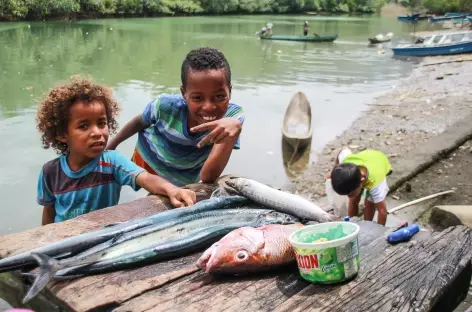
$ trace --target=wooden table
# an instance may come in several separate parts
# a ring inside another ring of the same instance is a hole
[[[296,266],[292,265],[268,272],[254,275],[234,277],[210,276],[200,271],[194,265],[201,253],[139,268],[82,278],[70,281],[51,284],[26,306],[38,311],[255,311],[416,311],[452,311],[467,293],[472,273],[471,260],[472,230],[462,226],[452,227],[440,233],[420,232],[409,242],[392,246],[387,243],[385,237],[386,228],[371,222],[357,221],[361,228],[359,238],[361,265],[360,274],[352,281],[343,285],[323,286],[310,284],[299,277]],[[160,197],[150,196],[139,200],[94,212],[65,222],[32,229],[27,231],[0,237],[0,254],[1,258],[70,236],[101,228],[105,224],[142,217],[167,209],[169,203]],[[20,276],[18,271],[0,274],[0,296],[6,299],[12,306],[18,306],[28,287],[26,279]],[[214,186],[197,184],[188,186],[198,192],[200,200],[209,196]]]

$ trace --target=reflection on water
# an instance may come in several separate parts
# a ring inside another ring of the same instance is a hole
[[[36,108],[41,95],[60,81],[78,73],[90,75],[97,81],[111,86],[122,107],[118,122],[122,125],[141,112],[146,104],[154,97],[163,92],[178,92],[180,84],[180,68],[183,58],[190,49],[202,46],[213,46],[223,51],[231,64],[233,81],[232,101],[244,107],[246,119],[241,137],[241,150],[234,152],[224,173],[241,174],[271,185],[283,185],[289,181],[283,162],[281,135],[282,118],[286,107],[295,92],[302,91],[311,103],[313,138],[311,146],[312,156],[350,124],[372,97],[392,88],[411,68],[411,63],[392,59],[390,50],[382,56],[367,46],[367,38],[378,32],[392,31],[395,35],[408,37],[412,29],[392,18],[335,16],[226,16],[214,17],[127,19],[116,19],[60,22],[0,23],[0,139],[4,153],[0,153],[0,196],[4,203],[0,209],[0,234],[38,226],[42,209],[35,203],[37,178],[43,164],[56,156],[51,150],[42,150],[35,124]],[[339,39],[333,43],[288,42],[259,40],[254,34],[267,21],[274,23],[274,33],[284,35],[298,35],[302,32],[301,22],[309,20],[311,31],[321,35],[339,33]],[[137,138],[132,137],[117,148],[123,154],[130,156]],[[125,187],[120,200],[127,201],[145,195]],[[309,160],[308,156],[295,161],[290,168],[305,167]]]
[[[282,150],[283,162],[284,168],[286,173],[289,178],[293,178],[297,176],[302,173],[309,163],[311,147],[311,141],[307,146],[301,147],[296,149],[291,145],[284,139],[282,137],[282,144],[281,142]]]

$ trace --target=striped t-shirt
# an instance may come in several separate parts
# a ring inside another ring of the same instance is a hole
[[[43,167],[38,180],[37,199],[38,204],[45,206],[54,205],[56,214],[54,222],[59,222],[67,220],[92,211],[112,206],[118,204],[120,196],[121,187],[124,185],[129,185],[135,190],[139,190],[139,186],[136,183],[136,177],[144,170],[124,156],[115,151],[105,151],[98,157],[93,159],[85,166],[77,171],[72,171],[69,166],[67,160],[67,156],[61,156],[45,164]]]
[[[136,150],[143,159],[157,174],[175,185],[180,186],[192,183],[197,183],[200,179],[200,172],[211,151],[213,144],[208,144],[200,148],[196,147],[200,141],[208,132],[190,133],[187,124],[188,108],[186,103],[181,95],[175,95],[163,94],[147,104],[142,115],[145,122],[151,125],[149,127],[139,132]],[[243,109],[240,106],[230,103],[224,117],[228,117],[237,118],[242,124],[244,121]],[[240,149],[240,141],[238,137],[233,149]]]

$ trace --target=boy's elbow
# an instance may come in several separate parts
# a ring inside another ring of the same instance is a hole
[[[220,175],[215,173],[216,172],[206,171],[202,171],[200,174],[200,179],[202,182],[203,183],[213,183],[218,179]]]
[[[219,177],[209,176],[201,176],[200,178],[203,184],[204,183],[209,184],[214,183],[217,179]]]

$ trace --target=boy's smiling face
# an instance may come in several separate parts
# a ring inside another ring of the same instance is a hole
[[[70,106],[67,132],[64,136],[58,137],[60,141],[67,144],[70,152],[70,156],[76,159],[91,159],[99,156],[105,149],[108,140],[109,134],[105,105],[98,101],[86,102],[78,101]]]
[[[231,94],[231,85],[228,83],[224,69],[216,69],[200,71],[194,71],[190,70],[187,74],[186,86],[181,86],[182,95],[187,102],[189,115],[188,118],[188,127],[191,128],[201,124],[223,118],[227,110]]]

